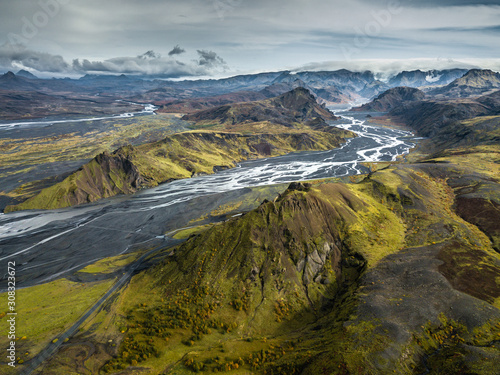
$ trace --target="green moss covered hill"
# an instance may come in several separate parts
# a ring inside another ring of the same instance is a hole
[[[187,116],[187,120],[193,121],[195,130],[171,135],[160,141],[134,147],[130,146],[123,147],[110,154],[106,152],[97,156],[61,182],[45,189],[33,197],[18,205],[6,207],[5,212],[27,209],[50,209],[71,206],[94,201],[119,194],[127,194],[171,180],[185,178],[200,174],[209,174],[219,169],[234,167],[237,162],[247,159],[282,155],[293,151],[316,150],[326,150],[338,147],[346,138],[355,136],[351,132],[328,126],[324,121],[335,119],[332,113],[318,104],[310,92],[301,87],[278,97],[261,101],[224,106]]]
[[[435,122],[434,135],[423,144],[422,149],[432,150],[432,154],[414,154],[415,161],[390,166],[369,174],[360,183],[344,184],[321,181],[308,184],[294,183],[272,201],[265,201],[257,209],[196,234],[174,249],[166,250],[162,261],[134,277],[129,285],[106,308],[101,317],[72,339],[38,372],[45,374],[73,373],[158,374],[227,373],[244,374],[498,374],[500,359],[500,152],[498,140],[500,116],[490,115],[453,121]]]

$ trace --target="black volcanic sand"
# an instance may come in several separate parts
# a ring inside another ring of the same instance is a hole
[[[14,167],[0,168],[0,173],[9,173],[9,175],[0,179],[1,183],[1,189],[4,191],[11,191],[21,185],[31,182],[40,181],[37,185],[39,190],[61,181],[71,173],[79,168],[92,159],[80,159],[78,160],[74,160],[40,164],[33,169],[26,173],[15,173],[24,168],[22,167]],[[10,200],[3,196],[0,196],[0,210],[3,210]],[[3,204],[4,198],[7,203]]]
[[[355,139],[344,148],[326,152],[291,154],[279,158],[254,160],[242,163],[242,167],[222,172],[207,179],[189,179],[143,191],[131,196],[119,196],[87,205],[59,210],[39,212],[17,212],[2,216],[2,225],[11,232],[0,241],[0,258],[14,260],[21,265],[18,270],[20,286],[29,286],[66,276],[100,259],[143,248],[161,245],[165,233],[185,227],[204,223],[188,224],[191,220],[199,218],[222,205],[243,201],[251,196],[252,202],[237,209],[241,211],[250,210],[265,199],[272,199],[289,184],[270,186],[282,182],[335,177],[337,167],[342,175],[349,171],[354,160],[362,159],[357,150],[377,150],[384,147],[368,136],[362,136]],[[252,186],[268,182],[269,186],[257,189],[240,188],[244,186]],[[377,138],[387,130],[379,129],[374,133]],[[23,231],[23,225],[31,226],[31,230]],[[215,193],[226,189],[235,189],[229,192]],[[392,154],[399,152],[388,147]],[[360,170],[367,169],[358,164]],[[191,199],[193,195],[202,197]],[[350,174],[355,174],[356,170],[352,170]]]
[[[88,216],[82,215],[63,221],[55,221],[43,227],[43,231],[13,238],[0,240],[0,257],[21,251],[39,243],[36,247],[12,258],[17,260],[17,280],[19,287],[27,287],[70,275],[100,259],[131,251],[170,244],[163,234],[187,227],[225,220],[227,216],[213,217],[193,223],[188,223],[192,220],[196,220],[219,207],[250,198],[249,203],[240,207],[240,211],[253,209],[265,199],[273,199],[280,192],[285,190],[287,185],[282,184],[255,190],[247,188],[195,198],[187,202],[176,203],[167,207],[144,211],[136,211],[132,214],[127,213],[128,203],[125,197],[117,197],[106,200],[102,208]],[[74,228],[78,228],[46,243],[38,242]],[[106,203],[116,204],[121,200],[125,201],[119,205],[119,210],[113,209]],[[235,215],[234,211],[228,215]],[[93,208],[90,204],[87,208]]]

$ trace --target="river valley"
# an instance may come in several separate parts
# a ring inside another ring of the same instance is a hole
[[[286,188],[288,182],[337,177],[361,174],[370,171],[361,163],[383,161],[395,161],[398,156],[407,153],[414,146],[415,138],[407,132],[365,124],[366,113],[353,113],[344,111],[336,113],[342,117],[331,125],[355,132],[359,136],[351,139],[340,148],[328,151],[292,153],[284,156],[241,162],[236,168],[219,172],[215,174],[174,181],[128,196],[120,196],[103,200],[93,204],[66,209],[46,211],[25,211],[0,215],[0,260],[5,261],[15,261],[17,265],[18,283],[21,288],[42,283],[66,276],[100,259],[140,249],[169,244],[169,234],[181,228],[192,225],[191,221],[195,220],[220,207],[240,201],[247,195],[255,197],[256,191],[258,199],[271,199]]]

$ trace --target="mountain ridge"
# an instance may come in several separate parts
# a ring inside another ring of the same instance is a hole
[[[316,120],[325,125],[325,120],[333,120],[338,119],[329,110],[317,104],[316,100],[310,91],[302,87],[298,87],[277,97],[251,103],[252,104],[238,103],[214,108],[197,112],[192,114],[185,115],[182,119],[189,121],[194,121],[198,123],[215,121],[221,124],[228,123],[231,125],[237,124],[267,121],[288,127],[292,127],[294,123],[300,122],[305,123],[311,123]]]
[[[429,95],[438,96],[457,98],[475,96],[483,94],[490,90],[500,88],[500,73],[497,73],[490,70],[471,69],[461,77],[456,79],[447,85],[441,88],[437,88],[429,91]]]
[[[251,158],[259,158],[280,155],[294,151],[318,150],[327,150],[338,147],[346,138],[353,137],[353,133],[327,125],[325,120],[337,119],[332,113],[318,104],[312,94],[307,89],[297,88],[278,97],[261,101],[225,106],[188,115],[188,119],[197,120],[198,130],[174,134],[154,143],[122,147],[111,154],[107,153],[100,154],[58,184],[45,188],[38,194],[17,205],[6,207],[4,211],[9,212],[22,209],[47,209],[65,207],[91,202],[119,194],[130,194],[142,188],[154,186],[177,179],[213,173],[218,170],[234,167],[237,162]],[[218,121],[219,129],[207,130],[204,121]]]
[[[353,109],[353,111],[387,112],[399,106],[404,103],[419,101],[425,98],[425,93],[422,91],[415,88],[405,87],[395,87],[384,92],[378,96],[369,103],[367,103],[359,107]]]

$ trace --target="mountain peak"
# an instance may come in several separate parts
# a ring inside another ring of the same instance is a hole
[[[16,77],[16,76],[12,71],[8,71],[8,72],[4,74],[1,78],[6,79],[15,79]]]
[[[31,79],[36,79],[39,78],[27,70],[21,69],[14,75],[18,76]]]
[[[310,90],[307,89],[299,86],[299,87],[293,89],[281,95],[281,97],[292,96],[305,96],[313,100],[315,100],[313,95]]]
[[[457,83],[462,84],[474,84],[476,80],[488,81],[500,83],[500,74],[488,69],[471,69],[465,74],[460,78],[456,80]]]
[[[234,125],[263,122],[267,121],[289,127],[293,127],[295,123],[308,123],[314,120],[321,121],[337,119],[332,113],[317,103],[315,98],[311,92],[305,88],[298,87],[281,95],[273,98],[258,101],[232,104],[201,111],[184,116],[183,119],[190,121],[211,121],[215,120],[222,124],[227,124]]]
[[[499,73],[496,73],[489,69],[471,69],[463,76],[483,76],[485,75],[488,76],[496,75]]]
[[[397,87],[389,89],[381,94],[371,102],[364,105],[353,110],[360,111],[366,111],[387,112],[402,104],[406,102],[411,102],[418,101],[424,99],[425,95],[421,90],[415,88],[407,87]]]

